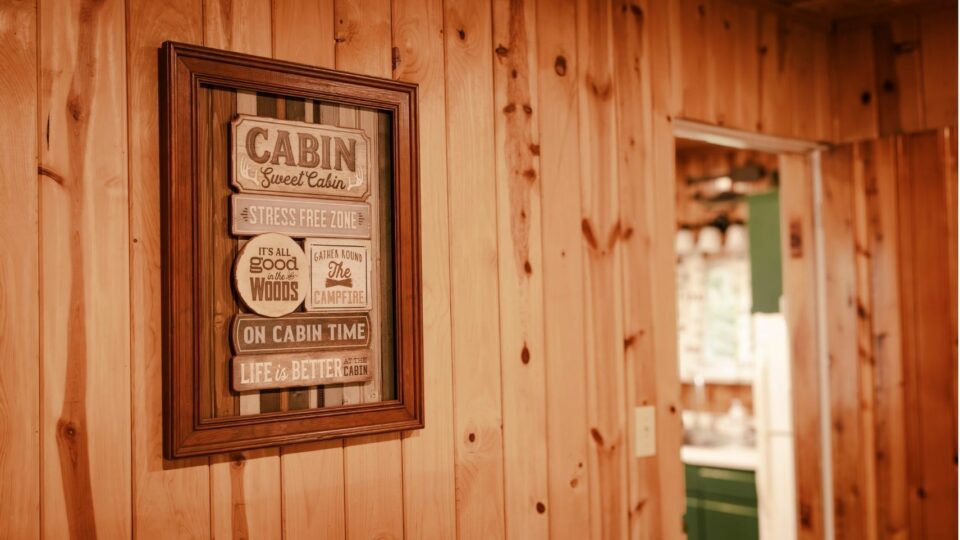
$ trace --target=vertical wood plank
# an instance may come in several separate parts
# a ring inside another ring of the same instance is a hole
[[[758,84],[758,14],[756,8],[723,0],[711,0],[707,6],[707,39],[708,43],[707,70],[709,78],[709,86],[699,90],[714,102],[712,108],[714,115],[710,122],[717,125],[749,130],[757,129],[759,107]]]
[[[708,0],[676,0],[679,12],[678,23],[675,28],[678,39],[678,56],[679,80],[683,118],[710,122],[714,121],[713,96],[704,90],[709,84],[709,70],[714,58],[710,50],[708,38]]]
[[[334,20],[334,0],[286,0],[272,3],[273,41],[273,53],[276,58],[322,67],[333,68],[335,61]]]
[[[0,9],[0,68],[5,75],[0,78],[0,112],[8,129],[17,136],[9,137],[0,152],[5,165],[0,174],[0,227],[4,248],[8,254],[0,263],[0,290],[3,296],[0,318],[0,422],[0,485],[4,486],[3,502],[0,506],[0,538],[40,538],[41,473],[40,452],[40,317],[38,301],[40,292],[39,275],[39,221],[38,132],[37,50],[38,46],[36,1],[10,2]]]
[[[829,358],[829,379],[831,402],[831,450],[833,470],[835,529],[838,538],[861,538],[864,534],[864,497],[868,496],[863,487],[862,451],[860,432],[860,380],[858,371],[856,289],[853,187],[854,149],[846,144],[823,155],[823,224],[825,241],[826,297],[827,326],[826,336]]]
[[[281,448],[282,524],[283,536],[287,538],[345,538],[345,530],[343,446],[340,440]],[[322,67],[334,68],[334,0],[304,0],[295,2],[274,2],[272,6],[273,23],[276,30],[273,35],[274,56],[279,59],[295,61]],[[308,123],[320,117],[318,104],[309,102],[304,105],[304,117]],[[310,406],[317,406],[317,389],[308,389]]]
[[[674,538],[683,536],[683,517],[686,509],[683,467],[679,456],[684,436],[680,413],[681,401],[677,348],[676,255],[674,245],[677,208],[675,203],[676,187],[675,179],[676,151],[671,122],[680,109],[676,78],[669,76],[677,69],[670,29],[674,27],[678,13],[676,4],[648,1],[645,12],[650,22],[647,26],[651,93],[651,119],[649,135],[651,172],[649,178],[651,183],[649,216],[652,252],[652,273],[657,282],[651,283],[652,291],[654,330],[653,340],[657,387],[656,398],[656,448],[658,464],[660,508],[660,530],[664,537]]]
[[[612,40],[619,45],[613,64],[617,134],[617,158],[620,240],[622,246],[623,306],[623,333],[621,337],[625,369],[624,437],[629,475],[628,521],[630,538],[661,538],[658,456],[636,458],[634,452],[635,433],[632,419],[635,407],[656,404],[657,367],[654,354],[652,297],[653,284],[651,243],[653,196],[651,148],[652,144],[650,60],[646,53],[648,40],[646,19],[643,6],[628,0],[614,0],[613,5]],[[723,34],[724,6],[714,2],[709,23],[711,30]],[[729,85],[728,100],[717,99],[715,109],[718,120],[734,109],[733,85]]]
[[[575,0],[539,0],[537,7],[538,86],[540,103],[550,104],[549,114],[539,114],[541,169],[541,202],[546,400],[549,509],[549,531],[551,536],[568,535],[573,538],[588,538],[591,530],[590,478],[587,472],[588,439],[584,319],[582,304],[584,298],[583,259],[580,224],[573,218],[581,213],[578,102],[579,81],[576,30],[577,8]]]
[[[448,201],[445,108],[446,102],[443,39],[443,8],[441,0],[393,2],[392,26],[393,42],[398,59],[393,74],[396,79],[419,83],[421,232],[424,342],[424,400],[426,423],[425,429],[405,434],[402,440],[405,537],[410,538],[455,538],[456,532],[452,366],[450,304],[450,252],[447,205]]]
[[[541,112],[534,67],[536,62],[536,12],[534,0],[495,0],[493,4],[494,88],[494,111],[499,259],[500,348],[503,418],[506,537],[511,538],[547,538],[547,474],[546,421],[543,320],[543,281],[538,118]]]
[[[958,46],[957,5],[943,9],[931,11],[923,14],[920,21],[920,34],[922,38],[922,53],[925,127],[929,129],[953,125],[957,122],[958,111],[957,106]]]
[[[398,433],[350,439],[344,442],[345,517],[347,538],[399,538],[403,536],[403,488],[401,446]],[[389,77],[391,73],[391,6],[388,0],[335,0],[336,68],[376,76]],[[358,127],[363,125],[366,113],[362,112],[357,117]],[[373,129],[371,136],[375,143],[376,135],[375,124],[367,123],[366,127]],[[344,388],[344,400],[346,404],[351,390]]]
[[[866,176],[865,190],[871,277],[866,285],[872,298],[872,348],[876,372],[875,403],[875,431],[877,531],[880,538],[906,538],[908,533],[908,492],[906,467],[908,443],[905,430],[904,389],[905,382],[902,363],[899,263],[896,150],[893,138],[885,138],[872,143],[876,162],[875,174]]]
[[[40,68],[41,100],[39,124],[45,127],[39,165],[46,171],[40,194],[41,216],[43,380],[43,529],[48,537],[86,536],[127,537],[131,534],[130,431],[129,247],[126,118],[125,103],[124,20],[123,2],[111,1],[93,4],[77,2],[40,5]]]
[[[943,254],[950,251],[945,245],[950,235],[948,215],[955,215],[955,207],[948,210],[947,183],[952,173],[947,174],[940,131],[900,137],[897,158],[901,225],[900,236],[901,255],[904,358],[907,373],[909,424],[914,441],[908,463],[911,488],[911,531],[923,537],[951,537],[957,535],[957,522],[953,518],[957,502],[956,461],[956,411],[953,406],[956,362],[952,340],[953,330],[949,327],[951,302],[944,293],[951,288],[950,266],[943,263]]]
[[[866,538],[877,538],[877,500],[875,438],[875,356],[872,337],[873,299],[870,291],[872,255],[868,227],[868,216],[867,185],[878,174],[874,150],[874,142],[858,143],[854,148],[853,186],[857,326],[855,331],[859,380],[859,423],[861,448],[862,486],[863,530]]]
[[[584,304],[587,346],[588,415],[591,441],[589,463],[594,481],[590,485],[592,510],[600,518],[594,522],[593,536],[607,538],[627,537],[627,454],[625,404],[621,261],[620,241],[623,231],[619,218],[617,179],[615,93],[611,55],[611,6],[607,3],[582,1],[578,4],[577,53],[581,63],[579,77],[582,90],[579,95],[581,173],[582,243],[586,263],[584,276],[587,293]]]
[[[492,79],[491,8],[487,1],[446,0],[444,4],[444,29],[447,90],[447,155],[449,186],[449,219],[454,406],[457,512],[457,531],[460,538],[500,538],[504,536],[504,472],[501,418],[500,346],[498,316],[498,265],[496,189],[490,179],[495,176]]]
[[[781,245],[784,246],[782,271],[785,302],[784,314],[788,328],[791,369],[795,476],[797,484],[797,538],[807,540],[819,539],[824,537],[821,449],[822,441],[820,426],[820,382],[817,327],[815,241],[813,217],[813,173],[808,156],[785,154],[780,156]]]
[[[904,131],[916,131],[923,128],[924,122],[923,105],[923,90],[919,15],[903,14],[894,19],[880,21],[873,26],[873,30],[879,122],[879,134],[888,135]]]
[[[835,26],[831,36],[831,98],[833,114],[833,139],[842,142],[873,138],[879,134],[874,57],[873,33],[871,28],[862,26]]]
[[[279,451],[274,449],[211,457],[211,525],[213,535],[218,537],[248,538],[271,537],[278,535],[281,530],[280,466]],[[260,23],[271,19],[271,6],[268,0],[243,1],[239,0],[205,0],[203,37],[205,45],[269,57],[272,52],[272,32],[263,28]],[[252,99],[237,95],[237,111],[250,111]],[[250,400],[242,396],[240,406],[241,415],[250,406]]]
[[[132,373],[133,447],[133,536],[143,538],[197,538],[210,536],[209,460],[204,458],[169,463],[162,458],[162,375],[160,247],[160,173],[157,61],[157,48],[167,39],[198,43],[201,35],[201,4],[195,0],[165,3],[140,0],[127,2],[127,103],[130,185],[131,285]]]

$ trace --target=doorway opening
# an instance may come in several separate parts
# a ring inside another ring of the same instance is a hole
[[[743,133],[681,121],[675,126],[677,338],[684,435],[681,457],[685,470],[687,508],[684,522],[689,538],[699,540],[731,538],[797,538],[798,531],[814,529],[829,537],[830,515],[823,506],[829,499],[829,461],[824,453],[829,444],[823,409],[825,401],[820,336],[818,249],[816,209],[817,145]]]

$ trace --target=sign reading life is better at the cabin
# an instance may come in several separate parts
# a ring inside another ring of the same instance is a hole
[[[241,192],[302,195],[354,199],[363,199],[369,194],[369,143],[362,130],[241,115],[233,122],[234,168],[233,183]]]

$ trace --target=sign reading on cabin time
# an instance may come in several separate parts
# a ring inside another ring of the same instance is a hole
[[[305,249],[310,266],[311,286],[305,304],[306,311],[358,309],[371,309],[370,288],[370,241],[356,240],[315,239],[310,238],[305,241]]]
[[[252,311],[267,317],[279,317],[293,312],[304,300],[308,281],[307,270],[307,260],[303,251],[297,243],[289,237],[275,233],[266,233],[250,239],[241,250],[237,258],[235,268],[235,279],[237,291],[244,302]]]
[[[234,184],[240,191],[303,195],[314,195],[339,198],[364,199],[369,193],[368,141],[362,130],[284,120],[239,115],[232,123],[233,143]]]
[[[368,313],[323,314],[319,313],[299,313],[280,318],[267,318],[246,314],[239,314],[235,317],[233,327],[233,341],[234,351],[238,354],[281,352],[301,352],[355,348],[368,346],[370,342],[370,319]]]
[[[372,378],[369,348],[349,351],[332,351],[309,353],[238,356],[233,359],[233,371],[232,382],[234,390],[241,392],[254,390],[364,382]]]

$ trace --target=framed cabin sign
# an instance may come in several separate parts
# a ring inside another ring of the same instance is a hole
[[[162,238],[165,454],[169,459],[416,428],[423,427],[421,336],[417,90],[415,85],[167,41],[161,50]]]

